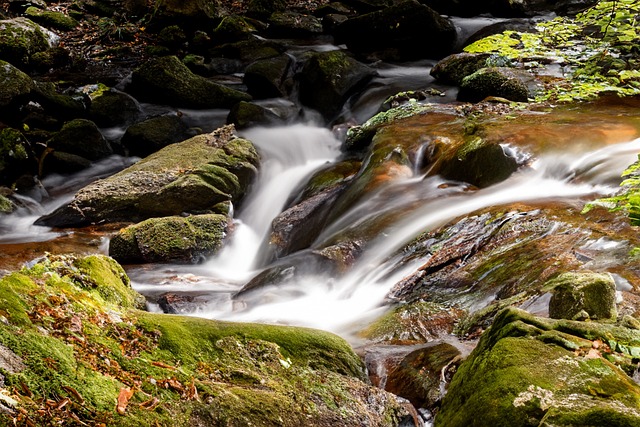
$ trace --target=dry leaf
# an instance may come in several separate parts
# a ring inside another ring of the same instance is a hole
[[[150,363],[154,366],[155,366],[172,370],[175,370],[176,368],[163,362],[158,361],[154,361]]]
[[[120,391],[119,395],[117,399],[117,404],[116,409],[119,415],[125,415],[126,408],[130,399],[133,395],[133,390],[123,387]]]

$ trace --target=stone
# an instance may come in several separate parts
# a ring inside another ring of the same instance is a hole
[[[78,26],[78,21],[61,12],[44,10],[31,6],[33,7],[28,7],[24,13],[25,16],[35,22],[45,27],[64,31],[68,31],[72,30]]]
[[[84,119],[75,119],[65,123],[61,129],[52,138],[47,141],[48,148],[80,156],[92,161],[96,161],[113,154],[113,150],[109,143],[104,137],[96,125],[92,121]]]
[[[230,15],[224,17],[213,31],[212,34],[213,40],[215,40],[216,44],[220,44],[239,41],[248,39],[257,31],[255,27],[249,23],[246,19],[238,15]]]
[[[464,78],[483,68],[490,67],[492,55],[487,53],[469,53],[463,52],[450,55],[441,60],[431,69],[430,73],[439,83],[454,85],[460,85]]]
[[[58,38],[56,35],[40,26],[27,18],[19,17],[8,20],[0,20],[0,59],[11,63],[18,67],[29,65],[31,56],[39,52],[43,52],[57,44]]]
[[[171,144],[186,140],[190,137],[190,132],[187,126],[181,118],[174,114],[169,114],[150,118],[132,125],[127,128],[120,142],[131,156],[145,157]]]
[[[26,98],[36,87],[36,85],[32,79],[26,74],[6,61],[0,60],[0,108],[6,107],[12,104],[17,103]]]
[[[133,123],[140,116],[142,112],[138,103],[134,98],[127,94],[114,89],[110,89],[101,92],[91,99],[91,103],[89,109],[89,118],[101,127],[111,127]]]
[[[291,89],[291,83],[287,84],[291,73],[292,61],[288,55],[281,55],[276,57],[265,59],[255,61],[246,68],[243,78],[243,82],[247,87],[248,92],[256,99],[260,99],[280,97],[286,97],[289,93]]]
[[[511,101],[522,102],[526,102],[533,96],[529,89],[527,82],[533,78],[526,72],[503,67],[489,67],[483,68],[463,78],[457,97],[458,101],[474,102],[478,102],[488,97],[493,96],[505,98]]]
[[[127,88],[138,100],[166,104],[178,107],[202,109],[207,108],[231,108],[236,102],[252,100],[248,94],[216,83],[194,74],[176,56],[167,56],[151,59],[133,71],[131,84]]]
[[[102,222],[132,221],[137,222],[148,218],[207,212],[219,203],[229,201],[236,203],[242,198],[257,172],[259,157],[253,145],[247,140],[234,137],[230,127],[223,127],[209,134],[198,135],[182,142],[170,145],[116,174],[91,184],[78,191],[73,200],[37,220],[38,224],[60,227],[80,226]]]
[[[247,7],[247,15],[253,17],[260,19],[266,19],[270,17],[274,12],[281,12],[286,10],[287,4],[285,0],[249,0]]]
[[[171,262],[194,263],[201,262],[213,255],[221,248],[227,232],[229,218],[223,215],[212,214],[208,215],[196,215],[185,217],[175,217],[152,218],[119,231],[110,241],[109,255],[122,264],[161,262]]]
[[[8,128],[0,129],[0,185],[10,185],[22,174],[29,171],[34,174],[36,170],[36,161],[30,153],[29,145],[27,140],[21,132],[16,129]]]
[[[323,27],[321,21],[316,17],[312,15],[304,14],[291,11],[274,12],[269,19],[268,33],[273,37],[278,38],[308,38],[321,35],[323,32]]]
[[[608,274],[585,272],[573,272],[562,274],[546,283],[545,287],[551,291],[552,295],[549,304],[549,317],[557,319],[575,319],[584,311],[588,319],[603,321],[610,320],[615,321],[617,317],[616,298],[616,287],[613,278]]]
[[[227,123],[234,124],[237,129],[245,129],[254,126],[264,126],[284,124],[285,120],[267,108],[266,108],[257,104],[242,101],[232,107],[227,117]]]

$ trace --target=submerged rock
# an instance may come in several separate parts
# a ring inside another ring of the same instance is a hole
[[[229,218],[223,215],[215,214],[208,215],[197,215],[186,217],[175,217],[153,218],[144,221],[121,230],[110,240],[109,255],[121,263],[182,262],[193,263],[200,262],[216,253],[221,247],[227,232]]]
[[[38,220],[37,224],[60,227],[82,226],[93,223],[125,221],[139,221],[149,218],[211,211],[216,204],[227,201],[237,202],[241,199],[257,171],[258,155],[250,141],[232,136],[231,127],[223,127],[209,134],[199,135],[180,143],[170,145],[128,168],[106,179],[97,181],[78,191],[72,201]]]
[[[9,412],[30,420],[36,425],[49,425],[69,416],[68,405],[83,407],[73,417],[82,424],[93,425],[108,419],[112,426],[151,425],[224,425],[307,426],[348,425],[397,426],[407,413],[394,396],[368,384],[363,364],[344,340],[330,333],[302,328],[221,322],[199,318],[151,313],[138,310],[142,297],[132,290],[124,269],[111,259],[103,256],[80,258],[70,256],[47,256],[34,265],[0,278],[0,310],[3,314],[1,355],[4,359],[3,379],[7,390],[14,390],[9,398],[2,398],[2,405],[10,405]],[[0,417],[3,422],[13,417],[5,412]]]
[[[557,321],[535,317],[516,309],[507,309],[498,315],[492,327],[482,337],[477,347],[463,363],[453,378],[435,421],[435,426],[453,427],[474,425],[480,419],[483,425],[508,425],[513,427],[538,425],[542,422],[556,426],[632,426],[640,423],[640,387],[622,369],[611,362],[621,358],[631,362],[631,352],[622,350],[632,347],[632,352],[640,349],[640,334],[634,330],[618,327],[563,320]],[[622,348],[616,342],[625,342]]]

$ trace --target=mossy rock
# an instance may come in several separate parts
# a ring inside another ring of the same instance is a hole
[[[101,91],[96,97],[92,97],[89,109],[89,116],[98,126],[105,127],[111,127],[120,125],[129,124],[135,121],[141,113],[141,109],[138,103],[134,98],[127,94],[113,89]]]
[[[281,38],[307,38],[321,35],[323,32],[323,27],[321,22],[316,16],[290,11],[283,11],[279,12],[274,12],[269,18],[269,23],[268,32],[272,37]]]
[[[253,103],[241,101],[233,107],[231,109],[227,117],[227,123],[234,124],[237,129],[245,129],[254,126],[264,126],[284,124],[285,120],[267,108]]]
[[[525,72],[503,67],[489,67],[483,68],[464,78],[461,83],[457,98],[459,101],[478,102],[490,96],[499,97],[518,102],[527,102],[529,98],[534,98],[526,82],[532,79],[531,75]]]
[[[81,97],[69,95],[62,93],[54,83],[48,82],[36,82],[36,86],[32,93],[32,99],[44,108],[44,113],[58,120],[66,121],[86,117],[87,109],[83,99]]]
[[[495,54],[483,53],[469,53],[463,52],[450,55],[441,60],[431,69],[430,74],[438,81],[444,84],[456,85],[460,85],[464,78],[483,68],[494,66],[505,66],[511,61],[507,58],[503,58]]]
[[[16,208],[15,204],[8,198],[0,193],[0,214],[8,214],[13,212]]]
[[[349,96],[369,81],[375,74],[373,69],[357,61],[342,51],[326,51],[312,54],[305,64],[299,76],[300,82],[300,98],[302,103],[319,111],[326,118],[330,120],[341,111],[342,106]]]
[[[217,84],[193,73],[176,56],[165,56],[157,58],[152,58],[133,72],[131,84],[127,87],[132,94],[142,101],[159,103],[186,108],[231,108],[236,102],[252,100],[250,96],[246,93]]]
[[[105,256],[78,257],[49,255],[33,266],[3,277],[0,281],[0,312],[4,319],[0,332],[5,396],[0,423],[9,425],[15,416],[32,425],[49,425],[70,417],[83,424],[94,425],[102,423],[115,426],[164,425],[179,426],[210,425],[315,426],[338,425],[358,425],[395,426],[406,413],[392,395],[366,384],[363,364],[344,340],[330,333],[303,328],[227,323],[203,319],[156,314],[136,310],[141,297],[132,290],[122,268]]]
[[[65,31],[69,31],[75,29],[78,25],[78,21],[61,12],[42,10],[35,7],[28,7],[24,13],[26,17],[39,24],[45,27]]]
[[[126,228],[113,237],[110,242],[109,255],[121,263],[178,262],[194,263],[200,262],[213,255],[221,248],[227,232],[229,218],[223,215],[211,214],[179,217],[152,218]]]
[[[58,151],[69,153],[80,156],[93,161],[98,160],[113,154],[113,150],[94,122],[86,119],[74,119],[64,124],[60,131],[55,134],[47,143],[48,147]]]
[[[241,199],[256,174],[259,157],[253,145],[247,140],[235,137],[229,127],[223,127],[209,134],[199,135],[182,142],[170,145],[128,168],[106,179],[97,181],[78,191],[72,201],[38,220],[38,224],[61,227],[78,226],[101,222],[131,221],[136,222],[149,218],[179,215],[183,213],[201,213],[209,211],[217,204],[228,201],[235,203]]]
[[[35,161],[30,153],[28,141],[20,131],[10,128],[5,128],[0,131],[0,185],[5,184],[9,185],[22,174],[34,169]]]
[[[546,287],[553,293],[549,303],[549,316],[558,319],[574,319],[583,315],[593,320],[616,320],[617,316],[616,299],[616,285],[611,275],[586,272],[577,272],[573,273],[565,273],[546,283]]]
[[[122,137],[120,142],[130,155],[141,157],[145,157],[171,144],[186,140],[190,136],[190,132],[185,122],[177,115],[172,114],[153,117],[138,123],[129,126]]]
[[[243,82],[252,96],[259,99],[279,97],[283,97],[287,95],[291,88],[287,86],[287,79],[291,70],[292,62],[291,58],[287,55],[282,55],[272,58],[258,60],[249,65],[246,69],[243,78]]]
[[[0,60],[7,61],[18,66],[27,66],[30,62],[30,57],[36,53],[45,51],[54,45],[52,42],[54,35],[27,18],[19,17],[8,20],[0,20]]]
[[[252,34],[256,32],[256,28],[240,15],[230,15],[224,17],[213,31],[212,33],[213,39],[218,44],[240,41],[250,38]]]
[[[25,99],[35,88],[36,86],[33,80],[26,74],[6,61],[0,60],[0,108],[4,108],[21,99]]]
[[[249,0],[247,7],[247,15],[260,19],[265,19],[271,16],[275,12],[281,12],[287,9],[287,4],[285,0]]]
[[[493,325],[482,337],[476,348],[460,367],[453,379],[435,421],[435,425],[451,427],[475,425],[518,426],[539,425],[546,422],[556,426],[630,426],[640,424],[640,387],[622,370],[605,358],[608,350],[597,339],[598,335],[580,334],[570,326],[585,322],[554,321],[532,316],[521,310],[507,308],[498,315]],[[601,334],[614,337],[618,334],[629,335],[623,328],[596,326],[592,329],[599,329]]]
[[[241,65],[241,69],[258,60],[275,57],[281,55],[286,50],[284,46],[272,41],[255,38],[226,44],[208,50],[209,57],[215,58],[222,58],[228,60],[237,60]]]

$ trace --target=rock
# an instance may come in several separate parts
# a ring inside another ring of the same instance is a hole
[[[234,124],[237,129],[245,129],[254,126],[267,126],[271,125],[284,124],[285,120],[267,108],[256,104],[242,101],[232,107],[227,117],[227,123]]]
[[[439,13],[445,15],[465,17],[474,17],[478,15],[489,11],[489,4],[491,0],[487,1],[467,0],[421,0],[421,3],[435,10]]]
[[[225,16],[227,12],[223,6],[221,1],[217,0],[210,1],[208,0],[166,0],[154,4],[153,9],[154,17],[161,22],[174,22],[178,23],[189,22],[193,28],[203,27],[217,19]]]
[[[468,53],[464,52],[450,55],[440,61],[431,69],[430,73],[435,79],[444,84],[456,85],[460,85],[464,78],[483,68],[501,65],[507,65],[509,59],[500,59],[499,56],[486,53]]]
[[[273,13],[285,11],[287,7],[287,4],[285,0],[249,0],[247,7],[247,15],[253,17],[260,19],[266,19],[270,17]]]
[[[195,297],[191,295],[187,295],[168,292],[161,295],[158,299],[158,304],[164,313],[171,314],[190,314],[195,312],[198,307],[195,301]]]
[[[171,144],[183,141],[189,137],[190,133],[188,127],[180,117],[173,114],[169,114],[150,118],[132,125],[128,127],[121,139],[121,143],[131,156],[145,157]]]
[[[0,60],[0,108],[4,109],[12,104],[16,104],[25,99],[36,87],[34,81],[26,74],[7,62]]]
[[[354,93],[375,75],[375,71],[352,58],[342,51],[326,51],[312,54],[305,64],[299,76],[300,82],[300,98],[302,103],[318,111],[329,120],[333,119],[341,110],[348,97]]]
[[[212,58],[212,66],[216,58],[225,62],[235,64],[236,69],[242,71],[250,64],[259,60],[275,57],[280,55],[286,50],[283,46],[272,41],[256,38],[250,38],[250,39],[233,43],[230,43],[208,50],[207,54]],[[222,74],[227,74],[222,72],[224,70],[218,70]]]
[[[54,118],[58,121],[68,121],[74,119],[85,117],[87,113],[87,108],[83,98],[79,96],[74,96],[61,93],[53,83],[47,82],[37,82],[36,87],[32,93],[31,99],[42,107],[43,114]],[[59,125],[56,129],[57,131],[60,127]]]
[[[78,22],[76,20],[61,12],[44,10],[34,7],[28,7],[24,13],[26,17],[39,24],[45,27],[64,31],[68,31],[72,30],[78,26]]]
[[[511,153],[499,144],[486,141],[479,137],[470,137],[467,142],[448,155],[443,155],[437,168],[437,172],[447,179],[466,182],[478,187],[484,188],[507,179],[519,166],[518,162]]]
[[[10,185],[23,173],[28,172],[35,173],[36,169],[36,163],[30,154],[30,148],[28,142],[22,133],[16,129],[8,128],[0,129],[0,185]]]
[[[290,76],[292,61],[288,55],[281,55],[276,57],[265,59],[255,61],[246,68],[243,78],[243,82],[247,87],[248,92],[257,99],[285,97],[291,92],[291,82],[287,80]]]
[[[37,224],[60,227],[80,226],[98,222],[139,221],[153,217],[160,217],[207,211],[219,203],[227,201],[239,202],[257,171],[258,155],[249,141],[231,136],[229,127],[223,127],[209,134],[199,135],[180,143],[170,145],[128,168],[106,179],[97,181],[78,191],[72,201],[38,220]]]
[[[57,36],[28,19],[23,17],[20,17],[8,20],[0,20],[0,59],[11,63],[17,66],[27,66],[30,62],[31,56],[39,52],[43,52],[57,44]]]
[[[637,403],[640,399],[640,387],[621,369],[610,361],[625,359],[624,354],[617,352],[619,340],[636,347],[640,342],[640,334],[636,331],[624,328],[564,320],[556,321],[532,316],[521,310],[509,309],[503,311],[497,316],[493,325],[481,338],[476,348],[462,364],[454,376],[435,421],[435,426],[457,427],[473,425],[480,419],[484,425],[500,425],[506,423],[515,427],[546,424],[555,426],[600,425],[630,426],[640,424],[640,412]]]
[[[268,32],[271,37],[280,38],[307,38],[321,35],[323,32],[323,27],[321,21],[314,16],[290,11],[274,12],[269,19],[269,23]]]
[[[526,82],[531,81],[532,77],[527,72],[501,67],[487,67],[479,70],[463,79],[457,97],[458,101],[478,102],[490,96],[495,96],[518,102],[526,102],[533,96]]]
[[[220,249],[227,232],[228,219],[225,215],[212,214],[208,215],[197,215],[186,217],[175,217],[151,218],[140,223],[128,227],[122,230],[111,239],[108,254],[121,263],[181,262],[190,263],[200,262],[213,255]]]
[[[278,215],[272,222],[272,230],[269,242],[274,248],[276,258],[280,258],[297,251],[309,247],[323,230],[335,202],[341,193],[345,190],[346,186],[339,184],[328,188],[308,198]]]
[[[224,17],[218,25],[212,32],[213,40],[215,40],[216,44],[220,44],[239,41],[248,39],[258,30],[240,15],[230,15]]]
[[[415,0],[406,0],[381,10],[351,18],[338,26],[335,31],[334,35],[338,43],[345,43],[350,50],[359,54],[370,55],[380,59],[402,61],[427,58],[442,57],[452,52],[456,39],[456,30],[452,23],[433,10]]]
[[[127,94],[114,89],[110,89],[102,91],[91,99],[91,103],[89,109],[89,116],[99,127],[110,127],[129,124],[135,121],[142,111],[138,103],[134,98]]]
[[[65,123],[60,131],[47,141],[48,148],[80,156],[93,161],[98,160],[113,154],[113,150],[96,125],[92,121],[84,119],[76,119]]]
[[[524,0],[517,2],[506,0],[494,0],[490,2],[490,7],[489,11],[495,16],[512,17],[527,17],[538,16],[545,13],[553,12],[561,14],[575,14],[585,10],[597,2],[594,0],[564,0],[560,1],[548,0]]]
[[[91,167],[91,161],[82,156],[60,151],[53,151],[51,152],[45,152],[40,161],[42,172],[45,176],[54,173],[63,175],[67,175],[81,171]]]
[[[515,18],[497,22],[482,28],[473,33],[465,40],[460,40],[461,46],[467,46],[477,41],[495,34],[501,34],[507,31],[515,31],[521,33],[536,33],[536,22],[535,18],[530,19],[520,18]]]
[[[9,198],[2,194],[0,194],[0,214],[9,214],[15,211],[16,207],[17,208],[15,204]]]
[[[612,277],[608,274],[599,274],[587,272],[577,272],[573,273],[565,273],[546,283],[546,287],[553,293],[549,303],[549,317],[557,319],[574,319],[582,312],[586,312],[589,319],[602,321],[607,320],[616,320],[617,316],[616,301],[616,287]]]
[[[176,25],[170,25],[161,29],[158,35],[158,43],[162,46],[167,48],[171,50],[176,50],[182,48],[188,40],[187,36],[184,31],[180,26]]]
[[[138,100],[159,103],[186,108],[229,108],[239,101],[248,101],[252,98],[245,93],[217,84],[193,73],[175,56],[152,58],[133,72],[131,84],[127,88]]]
[[[297,327],[222,322],[194,317],[169,315],[136,310],[142,297],[131,289],[129,280],[121,266],[105,256],[79,257],[49,255],[33,266],[0,278],[0,310],[3,314],[3,354],[15,354],[25,366],[20,372],[12,373],[16,368],[2,370],[6,384],[27,383],[34,403],[15,398],[16,411],[44,426],[59,421],[58,410],[44,411],[46,401],[82,401],[83,410],[76,415],[81,424],[94,425],[107,418],[119,424],[152,425],[223,425],[306,426],[311,427],[368,425],[382,427],[396,427],[408,413],[393,395],[368,384],[363,364],[345,340],[328,332]],[[133,394],[122,378],[140,378]],[[81,365],[81,375],[75,375]]]

